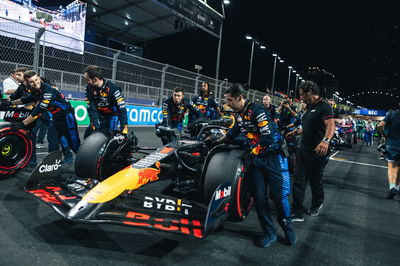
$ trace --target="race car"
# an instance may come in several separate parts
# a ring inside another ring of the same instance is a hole
[[[251,194],[245,177],[248,165],[242,159],[243,151],[238,146],[228,145],[211,146],[209,139],[221,137],[228,128],[221,123],[199,121],[190,132],[197,132],[196,137],[177,139],[159,148],[138,147],[135,135],[124,136],[119,134],[97,133],[91,135],[82,144],[76,157],[75,170],[76,176],[61,175],[61,152],[50,153],[32,173],[25,186],[26,191],[48,204],[62,217],[73,222],[96,223],[109,223],[179,233],[203,239],[209,232],[221,225],[224,220],[243,221],[250,211],[252,204]],[[135,158],[140,153],[148,153],[142,158]]]
[[[9,105],[6,100],[1,100],[0,111],[4,111],[4,121],[0,121],[0,177],[5,177],[13,174],[27,165],[32,155],[33,147],[30,135],[30,130],[33,125],[28,128],[22,125],[22,121],[31,114],[31,110],[24,107],[10,106]]]

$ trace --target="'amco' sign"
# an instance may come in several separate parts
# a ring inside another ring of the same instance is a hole
[[[127,105],[126,108],[127,108],[128,124],[131,125],[154,125],[162,121],[162,115],[161,108],[153,107],[148,107]],[[86,105],[86,102],[82,101],[70,101],[75,110],[75,116],[79,125],[88,125],[90,122]]]
[[[131,106],[128,105],[127,108],[128,120],[128,124],[131,125],[154,125],[162,121],[162,115],[161,108],[153,107]]]

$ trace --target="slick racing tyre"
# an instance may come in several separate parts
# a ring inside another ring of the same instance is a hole
[[[25,167],[31,158],[33,149],[31,140],[28,133],[22,129],[14,129],[9,123],[5,122],[6,123],[0,122],[0,176],[3,175],[13,174],[17,170]]]
[[[115,156],[120,146],[124,144],[124,141],[118,141],[112,138],[108,133],[96,132],[87,137],[80,147],[76,156],[75,165],[75,171],[77,176],[81,178],[94,178],[100,181],[104,180],[128,165],[127,158],[123,157],[121,162],[121,156]]]
[[[208,203],[217,186],[223,183],[230,181],[232,186],[229,212],[229,220],[239,222],[245,220],[251,209],[253,201],[251,196],[250,187],[245,180],[244,175],[246,170],[243,162],[240,157],[243,153],[243,150],[234,149],[232,150],[225,150],[214,153],[207,163],[207,167],[201,183],[204,201]]]

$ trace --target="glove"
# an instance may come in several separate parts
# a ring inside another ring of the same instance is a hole
[[[128,139],[131,140],[132,146],[137,146],[138,144],[138,139],[136,135],[135,135],[133,131],[131,131],[130,133],[129,131]]]
[[[93,122],[92,124],[91,122],[90,127],[91,125],[91,130],[94,131],[96,130],[96,128]]]
[[[126,135],[128,134],[128,125],[125,125],[122,127],[121,134]]]
[[[210,149],[211,149],[221,143],[220,142],[219,140],[221,139],[212,138],[210,137],[206,139],[205,140],[204,142],[206,146]]]
[[[245,169],[249,169],[251,167],[252,163],[252,161],[254,157],[251,153],[247,152],[243,153],[240,157],[242,159],[244,166]]]
[[[4,110],[3,111],[7,109],[12,105],[11,101],[10,101],[6,99],[1,99],[0,104],[0,110]]]

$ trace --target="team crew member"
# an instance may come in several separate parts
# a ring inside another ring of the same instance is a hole
[[[45,83],[43,83],[35,71],[28,71],[24,73],[24,78],[32,89],[38,90],[39,102],[33,110],[31,114],[22,123],[26,126],[30,124],[40,117],[48,110],[52,115],[59,139],[60,137],[65,136],[71,149],[76,153],[79,149],[80,143],[76,120],[74,114],[74,110],[70,104],[60,92],[49,85]]]
[[[399,193],[400,177],[399,171],[400,167],[399,165],[400,159],[400,110],[396,110],[388,113],[384,119],[377,127],[382,130],[384,128],[384,132],[387,138],[386,145],[387,156],[388,166],[388,173],[389,191],[386,199],[392,199]]]
[[[27,68],[25,67],[21,67],[11,71],[10,76],[3,81],[3,93],[7,95],[9,95],[15,92],[20,84],[24,81],[24,80],[23,76],[25,71],[27,71]]]
[[[38,90],[30,88],[24,80],[18,87],[10,96],[10,100],[14,103],[18,102],[19,104],[28,105],[37,102],[39,99],[39,95]],[[22,101],[15,101],[19,99]]]
[[[302,117],[302,136],[298,153],[296,159],[296,163],[294,179],[293,198],[293,210],[292,221],[304,221],[303,215],[304,211],[303,202],[307,183],[310,182],[312,197],[312,203],[311,208],[307,210],[307,214],[314,216],[318,216],[319,212],[324,200],[324,193],[322,180],[324,168],[328,160],[327,156],[329,143],[335,131],[335,127],[334,118],[331,106],[322,100],[319,87],[314,81],[306,81],[299,86],[300,99],[307,103],[307,108]]]
[[[88,137],[93,131],[101,129],[102,130],[109,130],[113,131],[116,130],[119,122],[121,131],[124,135],[128,133],[128,128],[127,113],[124,98],[122,94],[122,90],[110,81],[104,79],[101,69],[97,66],[92,65],[85,68],[84,75],[85,82],[88,84],[86,88],[86,100],[91,124],[87,129],[85,133],[84,138]]]
[[[181,131],[183,127],[183,122],[185,114],[188,111],[196,117],[201,117],[200,111],[194,103],[190,100],[184,97],[184,91],[181,87],[176,87],[173,92],[173,95],[166,99],[163,103],[162,111],[163,119],[162,125],[167,127],[176,128]],[[162,137],[163,146],[168,143],[168,139],[166,137]]]
[[[217,113],[220,117],[221,116],[221,112],[220,107],[216,100],[210,95],[209,85],[210,84],[206,82],[202,82],[200,94],[196,96],[192,99],[193,102],[197,107],[200,110],[201,118],[214,119],[218,118],[217,117]],[[194,120],[195,115],[191,113],[190,114],[190,121]]]
[[[232,140],[240,134],[245,133],[250,151],[243,157],[251,161],[251,167],[249,175],[259,221],[262,229],[265,235],[261,238],[256,240],[257,245],[263,247],[267,247],[277,240],[276,229],[272,220],[267,201],[267,189],[269,185],[270,195],[276,206],[278,211],[278,221],[285,233],[285,238],[288,245],[294,245],[297,240],[295,233],[291,225],[290,208],[288,197],[290,190],[290,177],[289,177],[287,160],[282,153],[282,148],[281,146],[282,138],[278,131],[276,123],[271,120],[265,108],[246,99],[247,91],[239,84],[235,84],[226,90],[225,94],[225,98],[231,108],[233,108],[238,114],[236,123],[224,137],[217,141]]]

